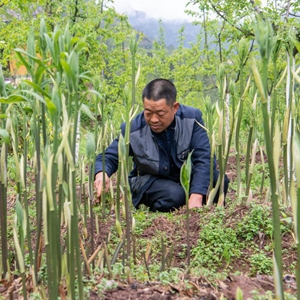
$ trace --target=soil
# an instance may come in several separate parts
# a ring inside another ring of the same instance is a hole
[[[211,283],[206,277],[194,277],[187,275],[183,276],[181,283],[163,285],[159,282],[155,282],[151,281],[144,283],[134,281],[130,282],[119,282],[116,288],[106,290],[102,297],[96,294],[91,294],[91,299],[148,299],[152,300],[159,299],[204,299],[202,300],[219,299],[224,296],[227,300],[236,299],[237,291],[240,290],[243,295],[243,299],[253,299],[254,295],[265,295],[269,292],[274,295],[274,280],[272,276],[264,275],[251,276],[242,256],[239,260],[232,260],[231,263],[232,274],[228,274],[224,280],[217,280]],[[151,240],[155,235],[156,229],[164,231],[168,237],[176,236],[181,236],[182,243],[186,243],[186,232],[184,228],[175,226],[163,214],[153,221],[150,227],[147,228],[142,235],[143,239]],[[190,234],[191,248],[196,245],[199,234],[199,224],[201,221],[198,214],[195,210],[190,217]],[[289,255],[283,257],[283,264],[287,266],[296,260],[296,252],[291,253],[292,236],[283,236],[283,250],[289,250]],[[297,291],[295,275],[285,274],[283,280],[285,292],[295,295]],[[184,268],[187,263],[186,259],[182,260],[178,252],[181,244],[179,239],[178,246],[174,248],[174,260],[172,266]],[[239,207],[234,212],[236,218],[242,217],[248,207]],[[262,246],[265,242],[262,237],[254,241]],[[252,254],[250,248],[244,255],[249,256]],[[184,208],[175,213],[181,214],[185,213]],[[188,290],[186,283],[190,284]],[[237,273],[241,275],[232,275]],[[222,272],[222,268],[218,271]]]
[[[206,277],[193,277],[186,275],[182,278],[182,282],[178,284],[171,284],[163,285],[159,282],[150,281],[143,283],[134,281],[130,282],[119,282],[116,288],[106,290],[103,295],[100,296],[95,293],[91,294],[91,299],[147,299],[151,300],[160,299],[166,300],[173,299],[200,299],[204,300],[219,299],[223,297],[229,300],[237,298],[237,291],[241,291],[244,299],[251,299],[256,295],[266,296],[268,293],[272,293],[274,299],[275,292],[273,277],[268,275],[261,275],[251,276],[249,273],[249,266],[246,266],[242,256],[239,260],[231,260],[231,266],[232,274],[228,274],[224,280],[218,280],[212,283]],[[145,239],[150,240],[154,238],[157,229],[164,231],[167,237],[181,236],[179,241],[175,240],[179,247],[174,246],[174,258],[172,266],[179,267],[186,267],[187,261],[182,259],[179,254],[181,244],[186,242],[186,230],[184,226],[176,226],[162,213],[158,218],[154,219],[151,225],[145,230],[141,236]],[[290,234],[282,237],[282,242],[283,252],[287,251],[288,255],[283,255],[283,265],[288,266],[297,260],[296,251],[291,251],[291,246],[294,242],[293,236]],[[189,226],[190,230],[190,236],[191,248],[196,244],[198,239],[201,219],[198,211],[191,211]],[[283,282],[285,292],[290,294],[295,295],[297,291],[295,275],[287,274],[285,268]],[[234,210],[229,212],[226,218],[242,219],[249,209],[248,205],[242,204],[236,206]],[[236,158],[230,155],[227,165],[227,174],[231,182],[236,181]],[[232,189],[232,185],[230,185],[226,198],[233,202],[236,200],[236,191]],[[260,245],[261,249],[267,242],[264,236],[258,236],[255,243]],[[111,225],[111,222],[100,224],[103,233],[107,233]],[[256,162],[262,163],[261,153],[259,151],[255,158]],[[185,214],[185,207],[173,213],[176,214]],[[264,202],[263,196],[254,195],[258,201]],[[247,249],[243,256],[250,256],[252,249]],[[264,163],[267,163],[267,157],[263,154]],[[186,281],[190,284],[190,288],[187,289]],[[212,213],[215,207],[211,207]]]
[[[182,275],[180,282],[176,284],[163,284],[153,279],[142,282],[138,282],[134,278],[126,281],[114,279],[109,281],[113,288],[107,289],[100,293],[96,289],[91,291],[89,298],[94,300],[99,299],[136,299],[151,300],[160,299],[164,300],[175,299],[200,299],[207,300],[224,298],[229,299],[237,299],[237,290],[243,294],[243,299],[249,299],[254,297],[254,295],[265,295],[269,292],[275,294],[273,276],[265,275],[250,276],[249,267],[242,258],[251,255],[251,249],[247,249],[240,259],[231,261],[230,264],[231,273],[224,279],[211,281],[204,276],[196,277],[186,273]],[[187,263],[186,258],[182,259],[180,255],[181,248],[181,244],[186,243],[186,228],[182,224],[175,224],[168,219],[167,214],[161,213],[152,222],[150,226],[145,229],[141,235],[142,238],[150,241],[155,237],[156,229],[164,231],[166,236],[170,239],[176,235],[177,239],[173,254],[172,266],[186,269]],[[98,234],[94,228],[94,238],[95,248],[102,244],[106,241],[111,228],[115,223],[115,218],[114,214],[110,214],[104,221],[98,221],[100,230]],[[297,258],[295,249],[291,250],[291,246],[294,242],[292,234],[285,234],[282,239],[283,252],[289,254],[283,256],[283,262],[284,266],[288,266],[295,262]],[[191,211],[189,224],[191,248],[196,245],[198,240],[201,220],[200,215],[197,211]],[[0,281],[0,296],[8,297],[14,289],[14,297],[10,299],[23,299],[21,298],[16,298],[16,291],[20,296],[21,286],[21,282],[20,278],[13,278],[14,284],[5,280]],[[284,271],[284,277],[283,279],[285,292],[295,295],[297,291],[295,276]],[[249,208],[244,202],[240,205],[236,205],[234,211],[231,210],[226,213],[226,218],[238,219],[243,218]],[[231,156],[229,159],[226,172],[231,182],[236,181],[236,164],[235,157]],[[236,192],[230,184],[227,197],[232,202],[236,201]],[[263,247],[267,242],[264,236],[257,236],[255,243]],[[185,213],[185,207],[173,213],[181,215]],[[65,299],[65,293],[61,291],[61,299]],[[213,207],[207,209],[212,211],[217,208]],[[256,160],[261,159],[260,155],[257,155]],[[217,271],[222,272],[222,267]],[[88,226],[88,233],[91,227]],[[27,281],[31,281],[28,276]],[[100,283],[102,278],[98,278]]]

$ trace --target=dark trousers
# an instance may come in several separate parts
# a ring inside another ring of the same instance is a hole
[[[145,192],[141,200],[140,204],[143,204],[149,207],[150,211],[170,212],[183,206],[186,204],[186,198],[184,190],[180,184],[170,180],[160,178],[156,178],[150,186]],[[229,181],[226,175],[225,177],[224,184],[224,193],[226,197]],[[219,194],[219,190],[214,199],[214,203],[218,203]],[[204,196],[203,203],[204,205],[206,202],[206,196]],[[216,180],[214,180],[214,185],[216,184]]]

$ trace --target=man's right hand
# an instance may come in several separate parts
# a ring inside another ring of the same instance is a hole
[[[103,174],[105,177],[105,182],[104,186],[105,188],[105,192],[108,192],[110,185],[110,180],[107,174],[102,172],[100,172],[96,174],[94,182],[94,187],[98,198],[100,199],[103,189]]]

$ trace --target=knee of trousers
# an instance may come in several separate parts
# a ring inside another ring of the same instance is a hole
[[[178,203],[180,205],[185,205],[186,203],[186,197],[184,189],[180,186],[176,189],[172,190],[171,195],[172,198],[174,202]]]
[[[165,194],[166,196],[164,200],[164,206],[167,207],[167,205],[170,209],[174,208],[178,208],[186,204],[186,198],[185,193],[183,188],[178,184],[178,186],[173,186],[171,189],[167,190],[166,190]]]

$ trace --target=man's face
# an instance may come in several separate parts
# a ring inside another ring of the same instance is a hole
[[[144,98],[143,104],[144,108],[144,116],[147,123],[154,132],[157,133],[163,132],[172,122],[174,120],[174,116],[176,113],[179,107],[179,102],[175,102],[172,106],[168,105],[165,98],[155,101]]]

